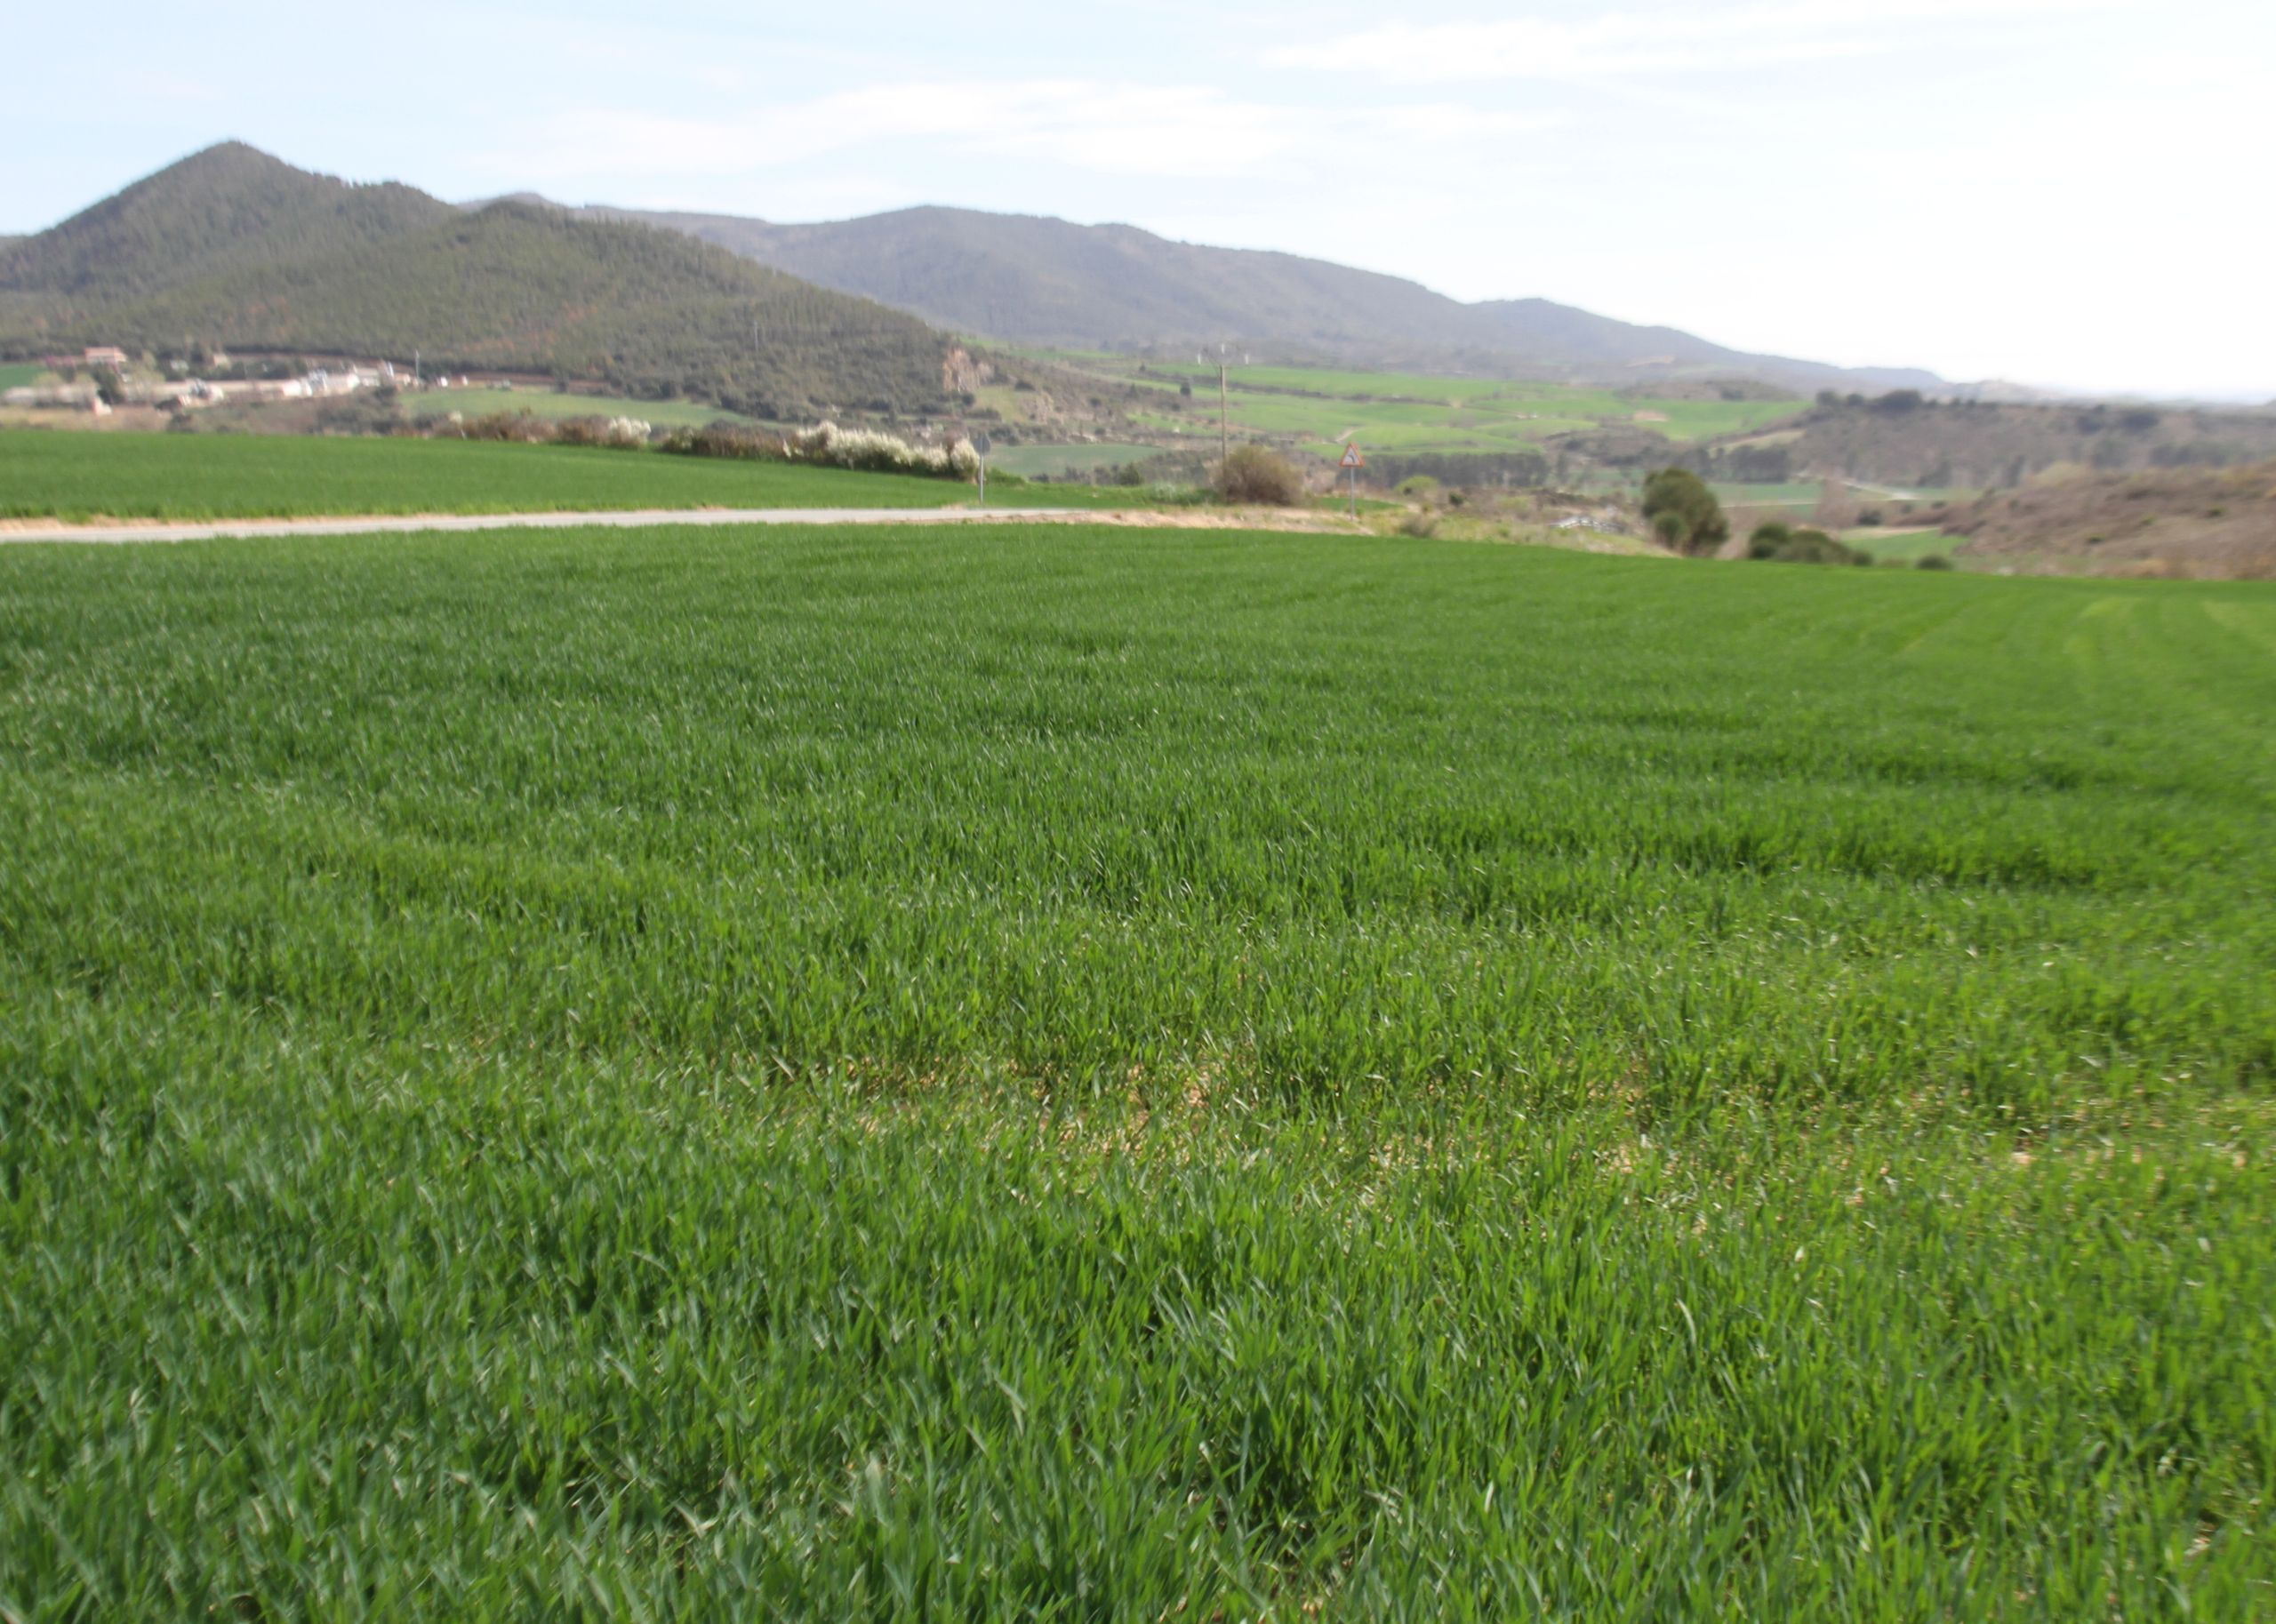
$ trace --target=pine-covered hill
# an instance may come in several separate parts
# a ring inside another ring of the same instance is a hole
[[[353,187],[304,173],[247,148],[221,147],[199,155],[0,255],[0,356],[103,343],[153,351],[205,348],[426,360],[432,367],[519,371],[598,381],[635,395],[685,395],[765,416],[800,416],[831,408],[923,412],[940,404],[949,340],[915,318],[861,298],[829,292],[679,234],[504,201],[468,213],[405,187]]]
[[[56,295],[74,308],[141,297],[209,276],[276,264],[283,260],[349,252],[441,223],[457,212],[451,205],[400,183],[357,185],[304,172],[242,143],[228,142],[204,149],[128,187],[51,229],[0,251],[0,289]]]

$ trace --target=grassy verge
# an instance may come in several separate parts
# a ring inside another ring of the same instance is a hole
[[[96,1616],[1773,1617],[1798,1620],[2266,1614],[2276,1275],[2267,1084],[2276,1073],[2276,588],[1682,566],[1420,540],[1010,528],[425,537],[0,553],[0,1609],[29,1620]]]

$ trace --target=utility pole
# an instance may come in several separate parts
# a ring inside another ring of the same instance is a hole
[[[1221,463],[1229,458],[1229,388],[1224,345],[1221,343],[1220,384],[1221,388]]]

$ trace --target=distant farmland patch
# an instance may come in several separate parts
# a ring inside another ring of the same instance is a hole
[[[1966,537],[1948,533],[1935,528],[1914,530],[1883,531],[1860,529],[1845,532],[1841,539],[1848,545],[1870,555],[1879,561],[1909,563],[1931,555],[1950,556],[1967,542]]]
[[[471,388],[462,389],[432,390],[402,396],[403,414],[414,420],[459,412],[469,418],[501,412],[525,412],[547,420],[589,416],[629,417],[659,427],[701,427],[715,421],[750,422],[756,420],[701,402],[643,400],[540,390],[512,390]]]
[[[1543,381],[1299,366],[1236,366],[1229,378],[1229,420],[1235,435],[1271,437],[1315,456],[1334,457],[1347,440],[1357,439],[1365,448],[1405,453],[1493,454],[1539,444],[1559,436],[1609,429],[1631,430],[1674,446],[1773,428],[1806,409],[1800,400],[1691,398],[1679,393],[1653,395]],[[1216,365],[1080,356],[1056,351],[1054,360],[1161,399],[1167,411],[1139,404],[1130,419],[1143,428],[1190,444],[1214,433],[1220,411]]]
[[[1162,447],[1129,443],[1002,446],[990,453],[990,467],[1027,477],[1041,476],[1057,479],[1070,474],[1085,474],[1142,461],[1159,454]]]

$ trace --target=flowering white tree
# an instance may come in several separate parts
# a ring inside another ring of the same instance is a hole
[[[981,460],[968,439],[959,439],[948,447],[914,446],[894,436],[871,429],[845,430],[827,420],[813,428],[794,432],[786,441],[786,452],[793,459],[862,471],[894,472],[967,479],[976,476]]]

